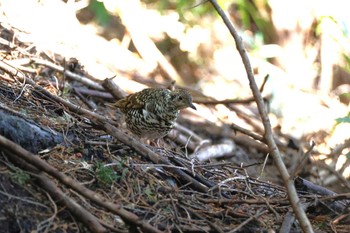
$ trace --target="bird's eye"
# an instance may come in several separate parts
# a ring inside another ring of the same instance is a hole
[[[183,98],[182,96],[178,96],[180,97],[178,98],[180,101],[184,99]]]

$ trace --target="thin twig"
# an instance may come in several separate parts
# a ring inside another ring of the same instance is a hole
[[[264,161],[261,171],[261,172],[259,176],[260,177],[262,177],[263,174],[267,163],[269,157],[269,153],[268,152],[264,160]]]
[[[259,210],[258,213],[253,216],[252,216],[243,222],[238,226],[233,229],[234,230],[229,231],[229,233],[237,232],[238,230],[247,224],[251,221],[258,218],[260,216],[268,212],[267,211],[267,210],[260,212]]]
[[[264,78],[263,82],[259,89],[260,93],[262,93],[264,89],[266,83],[267,83],[269,76],[269,74],[267,74]]]
[[[259,141],[265,143],[265,140],[263,136],[256,134],[240,126],[235,124],[236,123],[231,123],[231,128],[234,130],[238,131],[251,137],[254,139]]]
[[[255,81],[254,76],[250,62],[246,51],[242,42],[242,38],[241,38],[224,12],[218,4],[216,0],[209,0],[220,16],[223,20],[225,24],[228,28],[236,43],[236,47],[242,59],[242,61],[245,67],[251,90],[256,101],[259,112],[264,126],[265,132],[265,138],[269,147],[272,156],[287,189],[289,199],[294,211],[297,218],[300,223],[303,230],[305,232],[311,233],[313,230],[310,222],[305,212],[302,207],[294,185],[292,181],[285,165],[280,154],[277,146],[273,137],[270,121],[266,112],[264,103],[258,88]]]
[[[312,151],[315,145],[315,143],[316,142],[312,141],[310,147],[303,155],[301,159],[299,159],[298,163],[297,161],[297,166],[295,166],[295,168],[289,173],[291,173],[291,177],[295,178],[295,177],[299,170],[300,170],[304,167],[304,163],[307,158],[309,158],[310,154]]]
[[[118,215],[126,222],[130,224],[137,225],[145,231],[148,232],[161,232],[155,228],[148,223],[142,220],[136,215],[126,210],[120,205],[109,202],[96,193],[74,181],[73,179],[67,176],[60,172],[56,169],[37,156],[27,151],[18,145],[0,135],[0,144],[2,148],[14,154],[21,159],[34,166],[39,170],[45,172],[61,182],[72,189],[78,192],[85,197],[89,199],[95,203],[101,206]]]

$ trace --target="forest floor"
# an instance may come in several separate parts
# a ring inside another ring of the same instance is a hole
[[[126,130],[122,113],[109,105],[116,100],[147,86],[161,86],[165,88],[172,85],[172,79],[161,79],[162,86],[157,81],[162,74],[172,72],[162,66],[152,71],[152,78],[137,74],[134,70],[150,69],[137,58],[120,50],[111,52],[124,55],[116,61],[120,68],[115,78],[106,71],[112,65],[103,59],[111,48],[109,42],[98,39],[85,45],[81,38],[78,42],[82,47],[82,56],[94,56],[95,61],[84,60],[84,67],[78,55],[68,47],[56,49],[46,40],[28,40],[29,33],[2,21],[0,29],[0,117],[1,142],[0,167],[0,232],[160,232],[300,232],[301,228],[296,220],[285,188],[262,136],[264,132],[253,98],[230,99],[219,101],[204,94],[190,85],[180,82],[192,95],[198,111],[183,109],[173,131],[156,145],[139,139]],[[345,149],[350,147],[349,139],[340,143],[330,151],[326,158],[319,160],[314,159],[324,154],[318,145],[327,145],[327,133],[321,130],[314,134],[311,141],[307,136],[296,139],[275,127],[274,131],[276,142],[295,184],[304,209],[316,232],[350,232],[349,203],[350,182],[328,164]],[[313,184],[330,174],[334,179],[329,185]],[[93,65],[101,69],[95,72],[90,70]],[[263,95],[265,100],[269,102],[270,95]],[[72,54],[71,59],[67,59],[67,53]],[[244,129],[238,126],[244,121]]]

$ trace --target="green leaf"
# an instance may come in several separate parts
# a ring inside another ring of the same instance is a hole
[[[338,124],[341,123],[350,123],[350,115],[348,114],[349,115],[344,117],[338,118],[337,117],[336,121]]]
[[[348,98],[350,99],[350,93],[343,93],[339,95],[339,97]]]
[[[350,153],[349,151],[346,155],[347,160],[350,160]]]
[[[101,2],[96,0],[92,0],[89,6],[94,13],[97,21],[100,25],[104,26],[108,25],[109,22],[111,18],[111,16],[105,7],[103,2]]]

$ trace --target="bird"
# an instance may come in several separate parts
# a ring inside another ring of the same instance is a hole
[[[141,91],[131,94],[124,98],[117,101],[113,105],[121,110],[124,114],[127,127],[133,134],[141,138],[145,138],[150,140],[159,139],[165,137],[174,126],[180,110],[189,107],[195,110],[197,109],[192,102],[192,97],[186,90],[182,89],[169,90],[162,88],[147,88]]]

